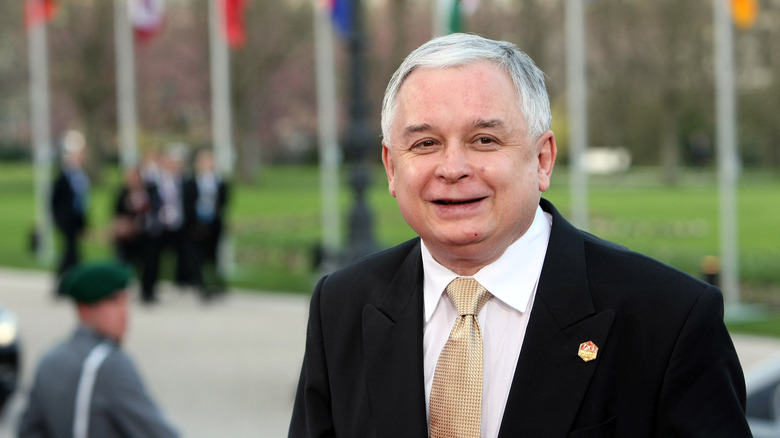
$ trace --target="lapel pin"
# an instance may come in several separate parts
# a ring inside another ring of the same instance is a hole
[[[598,348],[592,341],[588,341],[580,344],[579,348],[578,355],[584,362],[588,362],[597,358]]]

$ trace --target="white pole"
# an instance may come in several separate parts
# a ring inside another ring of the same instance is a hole
[[[30,77],[31,115],[31,134],[34,151],[34,166],[35,224],[38,241],[36,253],[39,262],[48,265],[54,260],[54,250],[49,202],[51,187],[52,144],[51,136],[50,115],[46,26],[45,18],[31,25],[28,31],[28,42]]]
[[[740,305],[737,213],[738,209],[736,188],[739,170],[739,163],[737,153],[736,99],[734,71],[734,57],[733,28],[727,2],[723,0],[713,0],[714,9],[715,47],[716,111],[717,146],[719,185],[721,256],[721,285],[727,305]]]
[[[137,138],[137,117],[134,50],[133,33],[129,18],[129,5],[127,0],[114,0],[115,24],[116,70],[118,92],[117,105],[119,140],[120,165],[124,170],[137,166],[139,161]]]
[[[234,161],[231,119],[230,80],[229,49],[221,28],[225,22],[224,10],[220,5],[220,0],[209,0],[209,34],[210,56],[211,96],[212,120],[212,138],[215,161],[218,172],[224,177],[232,177]],[[226,232],[220,242],[218,261],[219,265],[216,269],[228,276],[235,271],[234,244],[229,232]]]
[[[434,37],[444,35],[448,32],[448,21],[447,12],[451,7],[451,5],[454,0],[433,0],[432,23],[432,34]]]
[[[314,13],[316,60],[316,77],[318,108],[318,130],[320,169],[320,181],[322,208],[322,245],[325,265],[334,263],[334,259],[340,250],[341,242],[341,230],[339,212],[339,168],[340,156],[337,137],[337,103],[334,58],[334,43],[332,22],[326,11],[314,0]]]
[[[571,166],[570,185],[572,216],[573,223],[583,229],[588,229],[588,187],[587,172],[585,168],[585,154],[587,150],[588,131],[587,126],[587,106],[585,49],[585,31],[584,0],[566,0],[566,28],[567,88]]]
[[[216,164],[219,171],[222,175],[228,176],[232,175],[234,161],[231,122],[230,83],[230,76],[229,53],[226,39],[223,35],[221,27],[225,22],[224,11],[220,5],[220,0],[209,0],[209,24],[210,60],[212,111],[212,127],[213,145]]]

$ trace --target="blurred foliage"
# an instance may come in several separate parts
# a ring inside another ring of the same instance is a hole
[[[712,3],[705,2],[600,0],[586,3],[589,141],[594,146],[626,146],[638,165],[662,165],[664,170],[656,176],[667,184],[678,183],[681,168],[689,163],[711,168],[714,160],[714,112]],[[263,164],[312,162],[316,157],[316,95],[314,76],[313,1],[293,0],[283,2],[249,1],[246,13],[247,43],[231,53],[234,137],[238,158],[236,172],[246,182],[259,177]],[[140,145],[142,149],[159,149],[170,141],[185,141],[197,148],[211,143],[207,0],[177,0],[168,2],[165,26],[156,38],[136,46],[136,60]],[[113,34],[113,1],[67,0],[48,27],[52,100],[52,122],[55,138],[66,129],[75,128],[86,132],[96,167],[117,155]],[[775,43],[780,40],[780,0],[765,0],[754,27],[736,32],[735,47],[739,100],[739,142],[745,166],[778,168],[780,164],[780,126],[770,118],[780,110],[780,56]],[[493,38],[511,40],[528,53],[547,74],[562,162],[567,159],[564,0],[483,0],[476,12],[466,20],[466,30]],[[367,95],[375,138],[379,139],[379,107],[386,82],[404,55],[431,36],[432,1],[366,0]],[[22,2],[0,2],[0,108],[0,150],[8,144],[29,144],[26,36],[22,23]],[[339,122],[345,133],[349,86],[347,41],[337,38],[336,57],[340,103]]]

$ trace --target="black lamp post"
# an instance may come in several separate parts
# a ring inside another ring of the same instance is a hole
[[[373,233],[373,217],[366,200],[367,191],[371,183],[371,166],[366,162],[369,155],[365,153],[374,146],[368,118],[368,103],[365,92],[364,70],[366,40],[363,19],[362,0],[352,0],[352,23],[348,46],[351,63],[350,70],[350,95],[348,136],[345,147],[345,155],[351,164],[349,183],[354,195],[354,202],[348,218],[348,246],[345,256],[345,262],[353,261],[376,250],[376,245]]]

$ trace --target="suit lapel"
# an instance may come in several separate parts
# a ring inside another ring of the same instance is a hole
[[[565,436],[571,428],[594,371],[599,362],[598,358],[585,363],[578,355],[580,343],[591,341],[600,348],[604,347],[614,316],[614,310],[596,312],[588,285],[582,234],[565,221],[549,203],[542,200],[543,209],[553,215],[553,226],[545,260],[528,326],[501,426],[499,437],[524,436]]]
[[[371,409],[376,419],[378,437],[427,437],[423,366],[423,296],[422,289],[423,277],[419,241],[403,263],[378,304],[365,306],[363,312],[363,338],[364,366]]]

